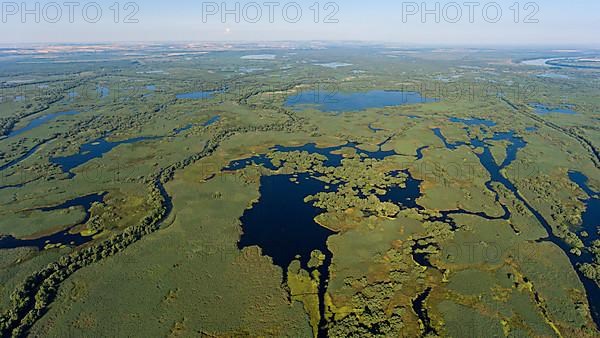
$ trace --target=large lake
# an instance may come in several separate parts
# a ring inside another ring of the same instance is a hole
[[[403,105],[438,102],[438,99],[423,97],[419,92],[375,90],[366,92],[344,93],[331,90],[327,91],[312,90],[300,92],[287,98],[285,105],[296,110],[302,110],[312,108],[325,112],[333,112],[337,113],[344,112],[353,112],[362,111],[371,108],[380,108]]]
[[[540,115],[555,114],[561,114],[574,115],[579,113],[571,109],[569,105],[565,105],[557,107],[552,107],[548,106],[538,103],[531,103],[530,106],[535,109],[535,113]]]

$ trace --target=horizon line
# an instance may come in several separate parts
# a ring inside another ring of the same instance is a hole
[[[171,44],[212,44],[216,43],[221,44],[264,44],[287,43],[326,43],[333,44],[337,43],[346,44],[360,44],[381,45],[385,47],[400,44],[404,46],[396,46],[393,48],[438,48],[442,47],[465,48],[518,48],[523,49],[542,48],[561,49],[584,48],[590,50],[600,50],[600,44],[584,44],[580,43],[576,44],[521,43],[437,43],[433,42],[429,43],[420,43],[396,41],[364,40],[304,39],[294,39],[290,40],[118,40],[110,41],[106,40],[88,41],[38,41],[0,42],[0,46],[5,46],[64,45],[114,45]]]

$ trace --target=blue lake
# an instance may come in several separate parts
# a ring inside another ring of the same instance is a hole
[[[535,113],[540,115],[555,114],[565,114],[572,115],[577,114],[579,113],[567,107],[550,107],[542,104],[536,103],[532,103],[529,105],[535,109]]]
[[[80,113],[79,111],[66,111],[64,112],[59,112],[45,115],[35,119],[30,122],[25,127],[15,130],[8,134],[7,138],[11,138],[33,129],[40,126],[61,116],[65,116],[76,115]]]
[[[327,239],[336,233],[314,222],[314,218],[325,211],[305,201],[305,197],[325,191],[336,191],[339,186],[335,184],[328,184],[307,173],[301,173],[297,175],[266,175],[261,177],[260,198],[241,218],[243,233],[238,244],[240,249],[258,245],[262,250],[263,254],[272,258],[274,264],[281,267],[286,281],[288,268],[294,260],[299,260],[301,268],[310,272],[317,271],[320,276],[318,287],[319,305],[322,320],[319,325],[319,337],[327,337],[325,314],[325,295],[328,284],[329,270],[333,255],[327,245]],[[342,155],[331,153],[343,148],[350,147],[357,149],[357,145],[353,143],[333,147],[319,148],[313,143],[295,147],[275,146],[272,150],[281,152],[304,151],[324,155],[328,159],[323,163],[327,166],[341,166]],[[387,201],[391,201],[409,207],[416,205],[416,200],[420,195],[420,182],[409,177],[404,188],[394,187],[381,199]],[[266,155],[258,155],[249,159],[233,162],[223,170],[240,170],[251,164],[260,164],[272,170],[277,170]],[[313,250],[319,250],[325,257],[322,265],[316,269],[308,265]],[[296,182],[289,181],[295,177]]]
[[[96,89],[98,95],[100,98],[104,98],[108,97],[108,96],[110,92],[109,88],[100,86]]]
[[[300,92],[287,98],[285,105],[294,109],[299,110],[313,108],[325,112],[333,112],[337,113],[346,112],[354,112],[361,111],[372,108],[380,108],[405,105],[438,102],[438,99],[422,97],[419,92],[393,91],[377,90],[365,92],[345,93],[334,91],[323,91],[313,90]]]
[[[302,268],[308,272],[318,271],[320,277],[318,286],[319,308],[321,319],[319,337],[326,337],[325,320],[325,294],[329,277],[329,267],[332,261],[333,253],[328,249],[327,240],[334,232],[317,224],[313,219],[324,211],[304,202],[304,198],[325,190],[325,183],[306,174],[298,174],[296,183],[290,181],[291,175],[261,176],[260,197],[257,203],[250,209],[246,210],[240,220],[242,224],[243,233],[238,243],[240,249],[248,247],[257,246],[261,248],[263,254],[273,259],[273,263],[282,268],[284,276],[284,282],[287,281],[287,274],[288,268],[294,260],[298,259]],[[323,264],[317,268],[313,268],[308,265],[314,250],[319,250],[324,256]]]
[[[275,264],[283,268],[285,274],[290,263],[299,255],[303,268],[310,271],[308,264],[313,250],[317,249],[324,253],[328,252],[326,241],[334,232],[323,227],[314,222],[314,219],[322,210],[304,202],[304,198],[325,190],[325,183],[305,174],[298,174],[297,183],[290,181],[291,175],[283,175],[263,176],[261,180],[259,201],[250,209],[246,210],[241,219],[244,230],[239,242],[239,247],[243,248],[257,245],[263,248],[263,253],[273,258]]]

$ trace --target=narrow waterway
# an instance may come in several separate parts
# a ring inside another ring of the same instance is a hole
[[[413,310],[417,315],[422,325],[422,338],[431,334],[437,336],[437,332],[435,330],[431,325],[431,320],[428,313],[425,303],[430,294],[432,290],[431,288],[427,288],[427,289],[412,300],[412,306]]]
[[[502,174],[502,170],[509,166],[516,158],[518,152],[526,146],[526,142],[520,137],[517,136],[513,131],[501,133],[495,133],[493,137],[482,140],[474,138],[470,140],[469,144],[482,150],[476,153],[482,165],[489,173],[491,177],[490,181],[486,183],[486,187],[495,193],[498,201],[498,194],[492,187],[493,182],[499,183],[512,192],[516,199],[520,201],[534,216],[545,229],[549,236],[542,240],[551,242],[561,248],[570,261],[585,289],[591,314],[596,326],[600,329],[600,289],[594,281],[584,276],[577,266],[582,263],[591,263],[593,259],[589,252],[584,252],[582,255],[578,256],[571,253],[571,247],[561,239],[554,235],[552,228],[548,222],[519,192],[512,182]],[[509,143],[506,150],[507,155],[502,164],[498,165],[492,155],[490,148],[490,141],[505,141]],[[438,128],[433,129],[435,135],[441,139],[447,149],[454,150],[461,146],[468,145],[464,142],[449,143]],[[502,218],[511,218],[507,208],[503,206],[506,215]],[[514,228],[513,229],[518,235],[518,230]]]

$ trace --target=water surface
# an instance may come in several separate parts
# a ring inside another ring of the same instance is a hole
[[[437,332],[435,330],[431,325],[431,320],[428,313],[425,303],[429,295],[433,288],[428,288],[422,293],[417,296],[412,302],[412,306],[413,310],[417,315],[422,325],[423,337],[431,336],[437,336]]]
[[[404,188],[396,186],[389,188],[386,194],[378,198],[383,202],[391,202],[398,205],[402,206],[404,208],[415,208],[419,209],[420,207],[416,202],[419,197],[421,197],[421,189],[420,189],[422,181],[413,178],[408,170],[403,170],[395,173],[391,173],[392,176],[401,172],[408,176],[407,177]]]
[[[326,337],[325,302],[325,294],[329,277],[329,269],[332,259],[332,254],[327,245],[327,240],[334,232],[317,224],[314,219],[322,210],[304,202],[304,198],[325,190],[325,183],[311,177],[307,174],[300,174],[296,177],[298,183],[290,181],[291,175],[261,176],[259,201],[250,209],[246,210],[241,219],[243,233],[237,246],[241,249],[253,246],[261,247],[263,254],[272,258],[274,264],[282,268],[284,276],[284,282],[287,281],[287,271],[292,261],[298,259],[302,268],[309,272],[318,271],[320,276],[318,289],[319,307],[321,318],[319,337]],[[319,250],[325,257],[322,265],[317,268],[310,268],[309,264],[313,250]]]
[[[569,171],[569,178],[575,183],[587,194],[588,197],[581,200],[585,205],[586,208],[581,217],[582,218],[581,229],[587,233],[587,236],[580,236],[586,247],[591,247],[594,241],[600,239],[600,194],[592,189],[588,186],[588,177],[580,172],[574,171]]]
[[[582,272],[578,269],[579,264],[592,262],[593,258],[589,252],[584,251],[582,255],[578,256],[571,253],[571,247],[563,240],[555,235],[551,226],[541,213],[532,206],[521,194],[513,183],[503,175],[503,171],[515,160],[518,152],[526,146],[526,142],[520,137],[516,135],[514,131],[509,132],[495,133],[493,137],[481,140],[474,138],[470,140],[470,145],[483,150],[475,153],[483,166],[491,176],[491,180],[485,184],[488,189],[496,194],[496,202],[499,202],[499,194],[494,188],[492,183],[495,182],[502,185],[513,194],[516,199],[520,201],[546,230],[548,237],[542,240],[550,242],[560,248],[569,259],[573,268],[577,274],[585,289],[591,314],[597,327],[600,327],[600,290],[595,282],[584,276]],[[491,152],[490,147],[490,141],[503,141],[508,142],[506,157],[502,164],[497,164]],[[463,142],[449,143],[438,128],[434,130],[435,135],[439,137],[444,143],[447,149],[453,150],[462,145],[467,145]],[[571,179],[580,184],[585,183],[581,175],[574,174],[570,174]],[[503,219],[510,219],[510,213],[506,206],[502,205],[505,212]],[[597,219],[598,211],[591,211],[590,216],[584,215],[584,218],[591,217]],[[517,236],[520,232],[511,225]],[[597,207],[589,210],[598,210]],[[591,221],[593,225],[596,222]],[[587,185],[579,185],[583,187]],[[589,221],[587,219],[584,224]],[[589,195],[589,188],[587,192]]]
[[[427,103],[438,102],[438,99],[422,97],[419,92],[393,91],[377,90],[365,92],[345,93],[334,91],[323,91],[313,90],[300,92],[287,98],[285,105],[293,108],[297,110],[301,110],[309,108],[314,108],[321,111],[338,113],[343,112],[354,112],[361,111],[372,108],[380,108],[405,105]]]
[[[190,129],[195,125],[191,123],[182,127],[174,129],[173,132],[177,135]]]
[[[7,169],[20,163],[28,158],[36,152],[38,148],[50,141],[51,139],[42,142],[36,145],[24,154],[13,160],[5,164],[0,166],[0,171],[6,170]]]
[[[325,295],[332,255],[327,246],[327,240],[334,232],[317,224],[313,219],[324,211],[304,201],[304,197],[325,191],[336,191],[338,186],[325,183],[307,173],[295,175],[284,175],[262,176],[260,182],[260,198],[250,209],[246,210],[241,219],[243,233],[238,244],[239,248],[259,246],[264,254],[272,258],[275,265],[280,266],[286,279],[287,269],[294,260],[298,259],[302,268],[310,273],[316,269],[308,267],[310,253],[315,250],[321,251],[325,257],[323,265],[317,269],[321,277],[319,285],[319,306],[321,317],[319,337],[327,337],[326,322],[323,315],[325,311]],[[359,153],[369,157],[382,159],[396,153],[382,151],[381,147],[394,136],[391,136],[378,145],[380,149],[372,153],[359,149],[357,144],[350,142],[339,146],[319,148],[314,143],[293,147],[274,146],[271,150],[283,152],[304,151],[314,154],[320,154],[326,157],[325,166],[341,166],[343,155],[332,153],[345,148],[353,148]],[[384,195],[379,196],[380,200],[394,203],[403,208],[424,209],[417,204],[417,199],[421,196],[420,181],[413,178],[407,169],[388,173],[393,176],[403,173],[407,176],[405,187],[391,186]],[[257,163],[273,170],[278,170],[264,153],[247,159],[232,162],[225,170],[238,170]],[[413,308],[424,324],[426,332],[432,332],[429,318],[424,303],[431,290],[427,290],[413,301]],[[418,244],[413,247],[413,259],[422,266],[434,268],[429,261],[429,254],[418,251],[427,247]],[[453,224],[448,212],[433,220]],[[423,158],[422,152],[427,146],[417,149],[417,157]],[[295,178],[297,183],[289,180]],[[329,184],[329,189],[324,188]]]
[[[11,236],[0,238],[0,249],[11,249],[23,247],[34,247],[42,251],[47,244],[58,244],[79,246],[88,242],[94,238],[86,237],[79,234],[74,234],[70,233],[71,229],[78,225],[87,223],[90,217],[90,209],[94,203],[102,203],[107,193],[97,193],[75,198],[59,205],[51,207],[44,207],[35,210],[46,212],[58,210],[63,210],[75,207],[83,209],[85,213],[84,219],[77,224],[69,228],[50,235],[28,240],[18,239]]]
[[[491,120],[476,118],[461,118],[453,117],[449,119],[451,122],[460,123],[464,124],[468,126],[475,126],[480,125],[488,127],[492,127],[497,125],[498,124]]]
[[[178,99],[183,99],[202,100],[209,99],[213,97],[215,93],[219,92],[217,91],[195,91],[197,92],[193,92],[177,94],[176,97]]]
[[[272,54],[255,54],[253,55],[246,55],[241,57],[241,59],[248,60],[272,60],[276,59],[276,55]]]
[[[109,88],[101,86],[98,86],[96,90],[98,95],[100,98],[104,98],[108,97],[108,96],[110,92]]]
[[[337,62],[331,62],[327,63],[320,63],[314,64],[322,67],[335,69],[342,67],[352,66],[353,65],[349,63]]]
[[[563,114],[574,115],[579,113],[567,107],[551,107],[541,104],[537,103],[533,103],[529,105],[535,109],[535,113],[540,115],[557,114]]]
[[[383,131],[385,129],[373,127],[372,124],[369,124],[368,127],[370,130],[376,133],[379,131]]]
[[[61,116],[67,116],[76,115],[80,113],[79,111],[63,111],[65,112],[60,112],[48,114],[37,118],[28,123],[25,127],[18,129],[14,130],[8,134],[7,138],[11,138],[31,130],[47,123]]]
[[[86,163],[93,159],[101,157],[116,147],[123,144],[131,144],[149,140],[154,140],[161,137],[137,137],[121,141],[110,142],[102,138],[83,144],[80,148],[78,153],[72,155],[59,157],[54,157],[50,158],[50,162],[59,166],[64,173],[70,173],[73,169]]]
[[[550,67],[552,66],[548,64],[549,61],[556,60],[556,58],[541,58],[537,59],[533,59],[521,61],[522,64],[530,66],[535,66]]]
[[[202,125],[205,127],[212,125],[216,123],[220,120],[221,117],[218,115],[215,116],[211,118]]]

